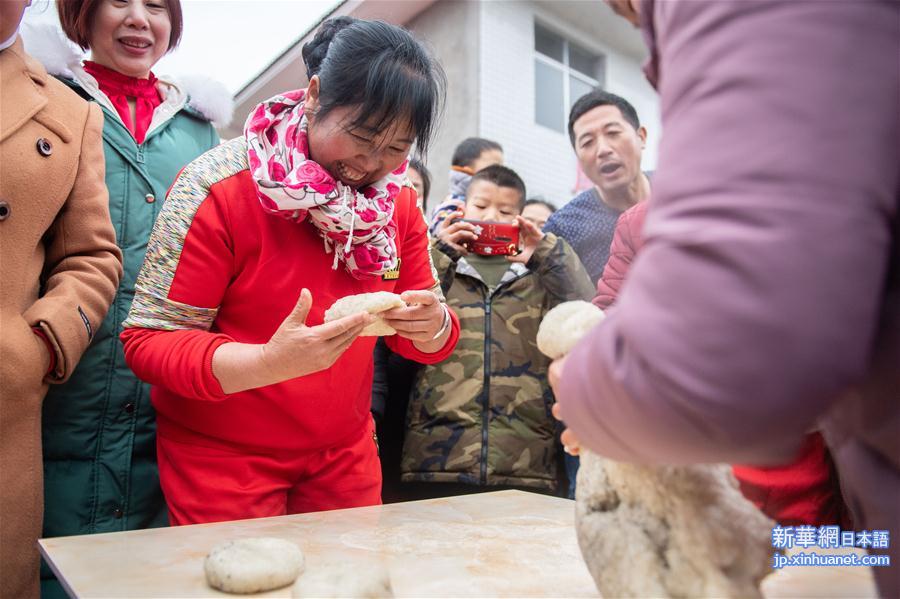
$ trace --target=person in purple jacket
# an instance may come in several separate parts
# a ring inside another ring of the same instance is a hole
[[[652,55],[644,71],[660,93],[664,135],[645,230],[645,244],[606,319],[550,370],[560,414],[570,428],[564,440],[619,461],[680,464],[710,462],[777,464],[790,462],[806,431],[821,426],[834,457],[857,530],[879,531],[888,546],[866,548],[890,555],[892,566],[874,568],[881,595],[900,597],[900,343],[900,155],[900,77],[900,4],[891,0],[814,2],[622,0],[610,3],[638,19]]]

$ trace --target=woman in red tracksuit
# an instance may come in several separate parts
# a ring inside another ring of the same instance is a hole
[[[386,339],[391,350],[422,363],[437,363],[452,352],[459,334],[458,319],[446,308],[429,259],[425,224],[405,175],[410,147],[426,148],[442,95],[443,74],[409,33],[392,25],[344,17],[326,22],[302,53],[311,79],[307,89],[284,93],[260,104],[246,122],[244,135],[209,151],[185,168],[173,185],[153,233],[122,338],[128,363],[139,377],[153,383],[152,399],[158,415],[159,472],[172,524],[208,522],[380,504],[381,477],[370,409],[374,337],[357,337],[374,318],[364,312],[323,324],[324,311],[339,297],[367,292],[399,292],[408,305],[383,314],[398,333]]]
[[[783,525],[838,525],[852,529],[849,511],[843,501],[831,457],[819,432],[812,432],[807,435],[792,463],[778,467],[733,466],[733,471],[740,484],[742,493],[767,515]],[[648,205],[646,201],[634,206],[620,216],[616,226],[608,260],[598,284],[594,304],[605,310],[614,302],[634,258],[643,244],[642,232]]]

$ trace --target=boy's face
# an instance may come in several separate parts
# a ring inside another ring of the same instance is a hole
[[[498,165],[503,165],[504,156],[500,150],[494,149],[489,149],[482,152],[469,166],[472,170],[473,174],[489,166]]]
[[[482,180],[476,180],[469,185],[466,198],[465,210],[465,218],[475,220],[505,222],[509,223],[515,221],[516,216],[520,214],[520,205],[521,197],[519,191],[513,188],[498,186],[488,181]]]

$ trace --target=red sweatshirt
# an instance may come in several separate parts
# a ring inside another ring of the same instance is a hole
[[[212,372],[212,355],[225,342],[265,343],[294,307],[303,287],[310,289],[314,301],[306,323],[311,326],[323,323],[324,312],[337,298],[365,292],[431,289],[442,297],[430,262],[424,218],[416,206],[415,193],[406,187],[397,198],[394,217],[400,261],[399,274],[357,281],[340,266],[332,270],[334,255],[325,253],[323,241],[308,221],[299,224],[262,211],[246,163],[244,139],[239,138],[211,150],[186,167],[174,183],[152,235],[145,262],[137,282],[135,300],[121,336],[127,361],[138,377],[152,384],[152,402],[158,414],[158,434],[209,444],[238,444],[253,448],[314,451],[341,443],[366,425],[369,418],[375,337],[361,337],[327,370],[265,387],[226,395]],[[459,322],[452,313],[452,333],[444,348],[436,354],[423,354],[408,340],[395,336],[387,338],[388,345],[400,355],[427,364],[437,363],[451,354],[459,335]]]

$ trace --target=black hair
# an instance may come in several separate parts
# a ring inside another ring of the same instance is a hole
[[[319,106],[316,116],[323,117],[337,107],[358,106],[349,128],[368,127],[378,133],[389,127],[398,115],[407,116],[413,129],[418,155],[425,156],[443,105],[447,79],[440,65],[406,29],[380,21],[363,20],[345,16],[327,20],[322,24],[312,40],[303,45],[302,54],[309,79],[318,74],[320,82]]]
[[[572,146],[575,147],[574,123],[587,112],[599,106],[611,105],[617,107],[626,121],[636,130],[641,126],[636,110],[626,99],[598,88],[580,97],[573,105],[569,115],[568,126],[568,132]]]
[[[467,167],[480,157],[483,152],[490,150],[495,150],[503,152],[502,146],[498,143],[494,141],[482,138],[470,137],[458,144],[454,151],[451,162],[452,166]]]
[[[341,16],[323,21],[312,40],[304,44],[302,48],[302,56],[307,73],[307,78],[310,79],[319,72],[322,63],[326,56],[331,41],[338,32],[357,21],[357,19],[349,16]]]
[[[500,165],[492,165],[482,169],[473,175],[468,187],[471,191],[474,182],[481,180],[489,182],[499,187],[503,187],[515,189],[520,195],[519,205],[520,212],[525,204],[526,190],[524,182],[515,171],[507,167]]]
[[[418,172],[422,179],[423,185],[423,197],[421,198],[423,207],[427,204],[427,200],[430,192],[431,182],[431,175],[425,164],[418,159],[414,158],[410,160],[409,167],[414,169]]]
[[[527,200],[524,205],[526,207],[530,205],[541,205],[547,208],[551,213],[555,213],[557,210],[556,206],[552,203],[548,201],[541,198],[536,197]]]

